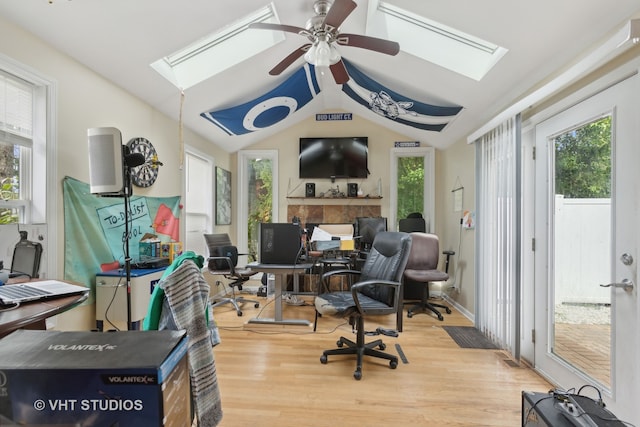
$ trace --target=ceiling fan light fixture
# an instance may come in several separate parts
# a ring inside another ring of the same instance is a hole
[[[328,67],[337,63],[340,59],[340,55],[335,47],[324,40],[320,40],[315,44],[305,53],[304,58],[306,61],[317,67]]]

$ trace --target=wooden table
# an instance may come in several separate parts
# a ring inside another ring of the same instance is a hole
[[[39,302],[32,302],[24,303],[16,308],[6,307],[8,308],[0,307],[0,338],[18,329],[31,329],[46,330],[46,319],[69,310],[85,301],[89,295],[88,290],[83,294],[51,299]]]

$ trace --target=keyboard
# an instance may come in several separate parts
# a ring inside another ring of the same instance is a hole
[[[1,291],[3,296],[13,298],[17,298],[37,296],[44,296],[51,295],[51,293],[40,289],[33,288],[21,286],[12,286],[3,286]]]

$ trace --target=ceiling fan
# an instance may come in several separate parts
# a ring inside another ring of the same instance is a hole
[[[362,48],[390,55],[396,55],[399,51],[399,43],[364,35],[340,33],[339,27],[358,5],[352,0],[315,0],[314,5],[315,15],[307,21],[306,28],[289,25],[265,23],[251,23],[248,28],[276,30],[294,33],[307,37],[311,43],[304,44],[287,56],[270,71],[269,75],[278,75],[302,56],[310,63],[317,67],[329,67],[336,83],[343,84],[349,80],[349,75],[339,53],[333,44]]]

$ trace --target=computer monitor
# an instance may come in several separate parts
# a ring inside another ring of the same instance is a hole
[[[357,217],[355,224],[356,231],[355,229],[356,236],[360,239],[360,243],[370,246],[372,244],[376,234],[383,231],[387,231],[387,219],[384,217]]]
[[[283,223],[260,223],[259,245],[260,249],[259,256],[259,263],[266,264],[293,265],[297,263],[300,256],[302,247],[301,236],[301,228],[299,224]]]

